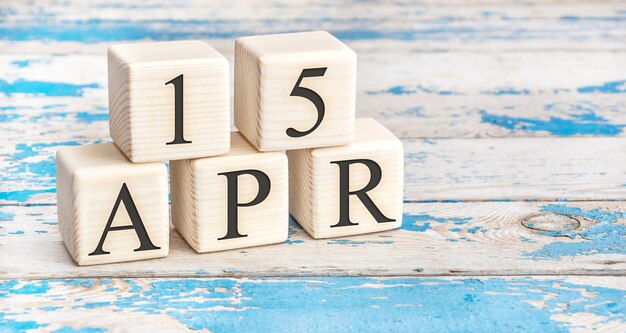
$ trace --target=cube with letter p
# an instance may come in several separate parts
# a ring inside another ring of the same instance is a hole
[[[177,230],[196,251],[201,253],[284,242],[288,236],[288,166],[286,154],[282,152],[260,152],[237,132],[233,132],[231,137],[232,147],[228,153],[220,156],[204,158],[172,161],[170,165],[172,222]]]

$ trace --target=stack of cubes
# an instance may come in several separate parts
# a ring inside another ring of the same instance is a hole
[[[163,257],[169,253],[169,222],[168,195],[171,191],[171,222],[196,252],[209,252],[284,242],[288,238],[289,213],[314,238],[338,237],[393,229],[401,226],[403,194],[403,149],[401,141],[374,119],[355,119],[356,81],[356,53],[326,31],[242,37],[235,42],[234,123],[239,132],[231,132],[229,63],[226,58],[206,43],[199,41],[162,42],[116,45],[108,49],[110,132],[113,142],[62,148],[57,151],[57,186],[59,227],[64,243],[79,266]],[[168,171],[164,162],[170,160],[170,188],[168,192]]]

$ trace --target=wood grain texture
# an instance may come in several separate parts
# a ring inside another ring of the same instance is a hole
[[[234,118],[234,124],[249,141],[261,151],[272,151],[341,145],[350,143],[353,139],[355,111],[356,79],[356,53],[333,36],[324,31],[242,37],[235,41]]]
[[[114,144],[110,143],[60,148],[57,154],[58,224],[61,237],[69,253],[79,265],[87,265],[157,258],[167,256],[169,249],[169,223],[167,177],[165,165],[161,163],[145,163],[137,164],[130,162]],[[130,226],[135,228],[127,230],[110,230],[107,234],[99,254],[94,254],[100,247],[101,236],[109,227]],[[140,223],[148,238],[140,243],[138,227],[135,223]],[[136,210],[139,217],[131,221],[130,210]],[[128,191],[129,198],[122,201],[123,191]]]
[[[273,276],[381,276],[452,275],[601,274],[626,274],[626,250],[624,216],[625,207],[623,202],[486,202],[478,203],[406,203],[402,227],[398,230],[326,240],[314,240],[292,220],[289,232],[289,239],[281,244],[203,254],[197,254],[174,229],[170,233],[170,252],[167,258],[116,264],[79,267],[74,264],[63,245],[57,230],[56,208],[52,206],[2,206],[2,225],[0,240],[0,278],[132,277]],[[539,215],[553,219],[548,228],[534,219],[524,222],[527,218]],[[557,218],[552,218],[555,214],[574,219],[579,223],[575,228]]]
[[[229,66],[227,60],[218,52],[206,43],[201,41],[174,41],[168,42],[117,44],[110,47],[108,51],[108,76],[109,126],[112,139],[127,157],[134,162],[152,162],[211,156],[223,154],[229,150],[230,104]],[[180,120],[175,120],[177,111],[180,115]]]
[[[172,221],[175,227],[196,252],[211,252],[284,242],[288,235],[288,168],[286,155],[282,152],[260,152],[237,132],[231,132],[231,148],[228,153],[215,157],[172,161],[170,165]],[[236,227],[230,226],[229,220],[231,215],[235,217]],[[240,175],[226,176],[227,172],[244,172]],[[253,175],[250,170],[261,171],[261,175]],[[268,182],[267,186],[260,186],[265,178]],[[231,194],[236,202],[230,201]]]
[[[0,323],[9,330],[32,329],[38,331],[53,331],[57,330],[91,332],[127,330],[131,322],[133,332],[178,332],[192,330],[219,332],[338,332],[388,331],[399,332],[465,331],[554,332],[580,332],[584,331],[623,332],[626,327],[624,316],[626,309],[626,277],[552,277],[533,277],[417,278],[372,278],[362,277],[344,278],[312,277],[303,278],[177,279],[108,279],[0,280]],[[58,302],[61,294],[64,301]]]
[[[317,239],[351,235],[395,229],[401,226],[402,220],[404,161],[402,142],[375,120],[362,118],[356,120],[354,140],[351,144],[341,146],[294,150],[287,151],[289,163],[289,212],[312,237]],[[343,179],[347,180],[345,188],[341,189]],[[358,193],[350,196],[350,192]]]

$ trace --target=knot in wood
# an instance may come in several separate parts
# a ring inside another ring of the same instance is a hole
[[[551,231],[556,232],[573,230],[580,227],[580,221],[573,217],[566,215],[554,213],[542,213],[538,214],[533,214],[522,219],[521,224],[529,229],[541,231]]]

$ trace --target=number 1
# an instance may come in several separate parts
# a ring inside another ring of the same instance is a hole
[[[175,91],[175,97],[174,101],[175,107],[175,136],[173,141],[165,143],[167,145],[180,144],[193,143],[184,139],[183,132],[183,73],[175,78],[165,83],[164,85],[173,84]]]

